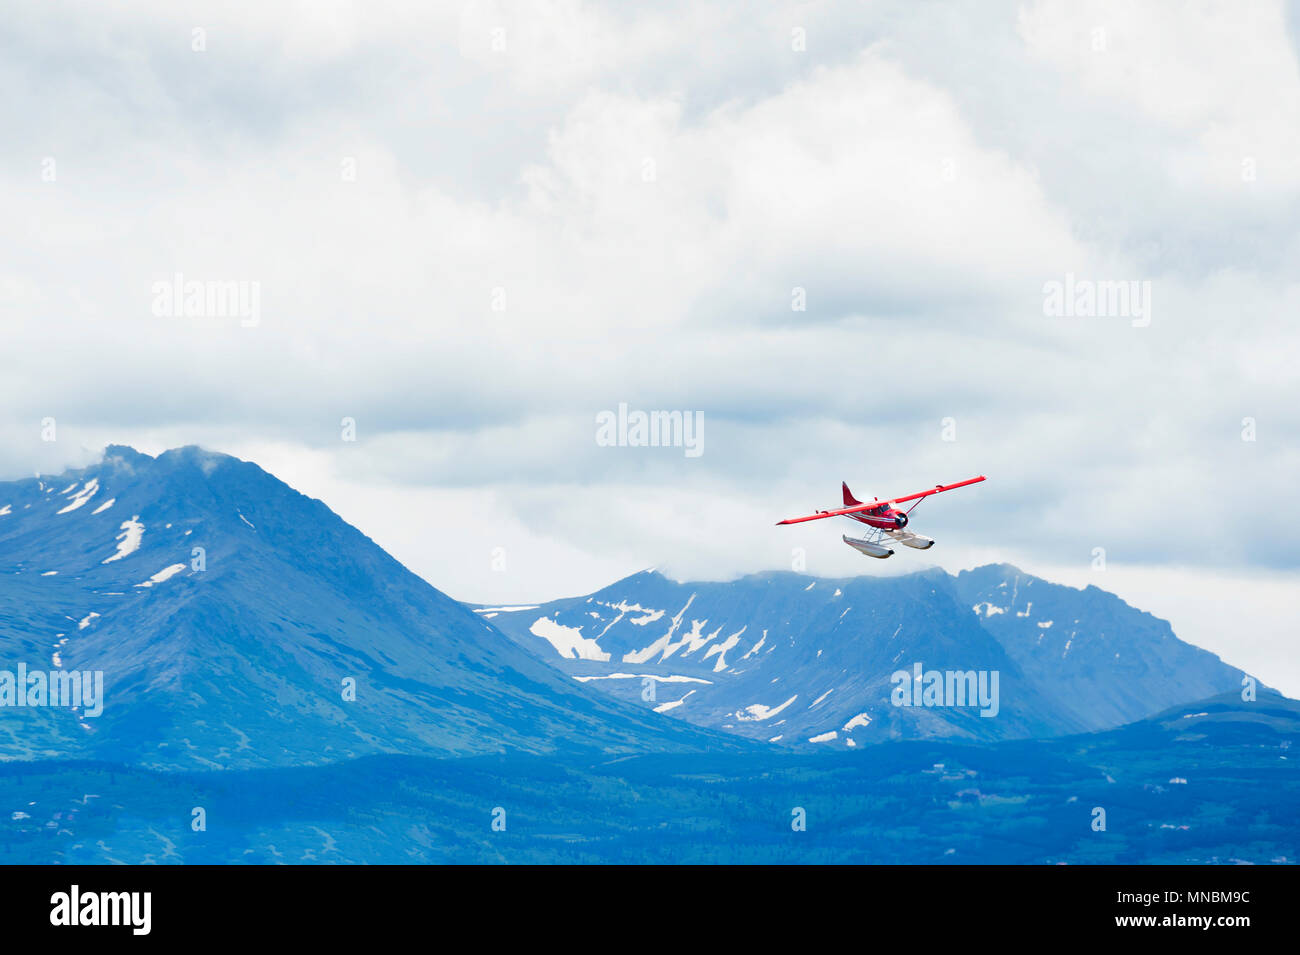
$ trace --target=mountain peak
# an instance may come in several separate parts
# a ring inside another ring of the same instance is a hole
[[[419,578],[320,502],[307,497],[251,462],[189,445],[152,457],[126,445],[108,445],[102,464],[59,477],[0,483],[0,581],[15,610],[0,618],[0,648],[8,658],[105,675],[102,720],[51,707],[36,714],[44,722],[0,745],[0,759],[59,753],[175,768],[279,765],[393,751],[440,755],[571,749],[632,752],[649,742],[672,750],[732,742],[595,694],[526,653],[492,625]]]
[[[134,471],[137,467],[149,465],[154,461],[153,457],[138,451],[128,445],[110,444],[105,447],[102,460],[104,466],[117,470]]]
[[[224,452],[214,451],[195,444],[191,444],[169,449],[155,456],[140,451],[128,445],[115,443],[105,446],[101,461],[106,464],[128,465],[134,467],[153,463],[174,465],[178,463],[217,464],[228,461],[244,463],[241,459]]]
[[[967,575],[994,576],[1006,579],[1016,577],[1034,577],[1013,564],[1002,562],[998,562],[978,566],[967,570],[960,571],[957,576]]]
[[[159,455],[156,460],[158,464],[174,468],[178,468],[190,466],[198,468],[205,476],[209,476],[219,467],[228,463],[249,464],[241,459],[225,453],[208,450],[196,445],[188,445],[169,450]]]

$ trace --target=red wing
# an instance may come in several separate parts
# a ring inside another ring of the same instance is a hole
[[[966,486],[986,480],[986,476],[979,476],[974,478],[948,485],[939,485],[932,489],[902,497],[888,499],[895,504],[923,498],[930,495]]]
[[[927,496],[984,481],[986,476],[979,476],[964,481],[948,485],[939,485],[932,489],[905,496],[833,510],[816,512],[816,514],[779,521],[777,525],[792,524],[867,511],[891,505],[923,498]]]
[[[876,502],[828,511],[820,511],[813,515],[794,518],[777,522],[778,525],[798,523],[871,510],[885,506],[887,502],[876,501]]]

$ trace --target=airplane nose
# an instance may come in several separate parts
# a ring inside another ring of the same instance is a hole
[[[908,517],[904,514],[899,514],[896,518],[896,523],[897,527],[901,529],[908,524]]]

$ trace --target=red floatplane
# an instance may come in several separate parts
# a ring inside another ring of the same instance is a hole
[[[811,515],[779,521],[778,525],[791,524],[842,516],[868,526],[870,530],[865,539],[842,536],[844,542],[865,555],[882,559],[887,558],[895,552],[882,543],[886,537],[906,546],[923,550],[933,546],[935,540],[905,530],[909,522],[908,514],[923,500],[931,495],[984,481],[986,476],[980,476],[949,485],[939,485],[932,489],[883,501],[878,498],[867,504],[855,499],[846,483],[843,484],[844,507],[836,510],[819,511]],[[906,510],[900,510],[898,505],[914,501]]]

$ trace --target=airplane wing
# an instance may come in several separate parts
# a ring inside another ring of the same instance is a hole
[[[901,497],[875,501],[834,510],[820,511],[812,515],[783,520],[777,523],[778,525],[792,524],[873,510],[893,504],[922,499],[934,494],[984,481],[986,476],[979,476],[964,481],[948,485],[939,485],[932,489]]]
[[[793,524],[803,522],[822,519],[876,509],[884,506],[887,502],[876,501],[876,502],[828,511],[820,511],[812,515],[783,520],[777,523],[777,525]]]
[[[891,502],[895,504],[920,499],[930,495],[966,486],[986,480],[986,476],[979,476],[974,478],[948,485],[939,485],[932,489],[906,496],[888,499]]]

